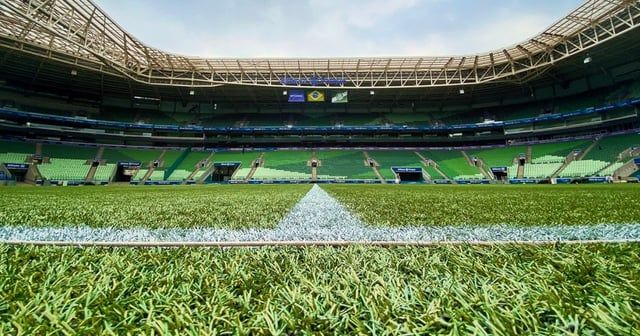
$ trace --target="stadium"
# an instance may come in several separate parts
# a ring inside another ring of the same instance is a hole
[[[0,334],[521,334],[640,335],[640,184],[640,0],[587,0],[538,34],[499,49],[461,56],[222,58],[181,55],[157,49],[132,35],[92,0],[3,0],[0,4],[0,286]]]

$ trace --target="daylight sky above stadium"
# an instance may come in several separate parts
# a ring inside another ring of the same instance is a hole
[[[578,6],[580,0],[212,0],[134,0],[96,0],[97,4],[128,31],[149,45],[166,51],[189,55],[212,57],[311,57],[420,55],[433,56],[468,54],[488,51],[513,45],[537,34]]]

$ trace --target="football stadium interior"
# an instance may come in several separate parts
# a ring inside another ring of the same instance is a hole
[[[4,0],[0,4],[0,265],[0,313],[0,333],[39,332],[101,334],[207,334],[232,329],[241,334],[335,333],[340,334],[640,334],[640,245],[640,186],[640,0],[588,0],[537,35],[506,48],[466,56],[363,58],[210,58],[183,56],[160,51],[131,35],[91,0]],[[136,299],[124,299],[116,287],[157,288],[159,294],[138,292]],[[276,248],[215,250],[190,247],[280,246]],[[131,247],[181,247],[177,249],[136,249]],[[86,246],[87,250],[47,245]],[[123,247],[103,250],[94,245]]]

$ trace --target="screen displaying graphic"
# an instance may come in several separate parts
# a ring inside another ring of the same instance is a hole
[[[302,90],[289,90],[288,102],[295,103],[304,103],[305,101],[305,92]]]
[[[310,91],[307,95],[307,101],[310,102],[323,102],[325,101],[325,97],[324,92],[317,90],[312,90],[314,91]]]
[[[331,102],[334,103],[348,103],[348,91],[340,91],[342,92],[338,92],[334,93],[331,99]]]

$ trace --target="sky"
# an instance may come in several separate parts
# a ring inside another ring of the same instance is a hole
[[[581,0],[170,0],[93,0],[127,31],[148,45],[165,51],[184,55],[208,57],[329,57],[385,56],[435,56],[464,55],[491,51],[513,45],[536,35],[580,5]]]

